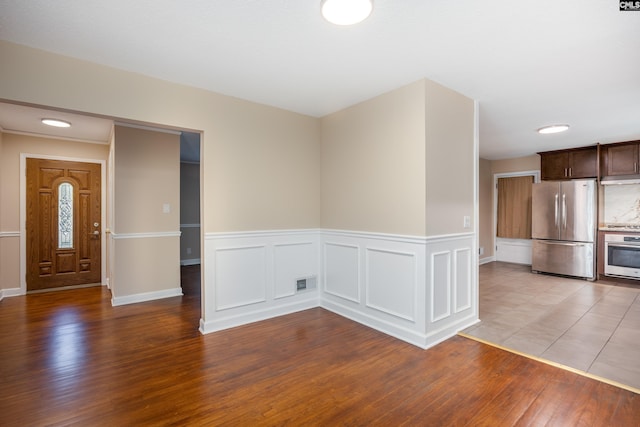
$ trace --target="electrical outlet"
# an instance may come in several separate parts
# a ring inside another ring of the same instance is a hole
[[[186,252],[189,256],[192,252],[192,249],[188,247],[187,249],[186,247]]]
[[[463,219],[463,227],[466,228],[470,228],[470,216],[464,216]]]

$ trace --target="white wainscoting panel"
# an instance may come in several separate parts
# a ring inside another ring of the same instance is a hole
[[[274,244],[274,299],[290,297],[294,296],[297,291],[297,280],[311,277],[317,275],[318,258],[317,241]]]
[[[446,236],[423,237],[331,230],[286,230],[276,231],[225,233],[206,233],[203,260],[204,285],[203,292],[203,309],[200,331],[206,333],[319,306],[423,348],[432,346],[478,321],[477,264],[475,234],[469,233]],[[317,277],[317,288],[298,292],[295,287],[297,278]]]
[[[475,251],[475,235],[471,233],[447,236],[419,237],[333,230],[322,230],[321,240],[324,250],[323,277],[324,285],[320,296],[322,307],[423,348],[432,346],[477,322],[477,258],[471,256]],[[355,289],[361,290],[356,295]]]
[[[416,254],[371,248],[366,250],[366,278],[365,283],[366,305],[370,307],[403,319],[415,322],[415,317],[418,285],[417,280],[417,265]]]
[[[427,307],[428,312],[426,330],[427,343],[434,345],[461,330],[478,322],[478,298],[477,265],[476,248],[475,235],[471,233],[458,235],[430,237],[427,241],[427,258],[431,260],[427,267],[429,282],[425,285],[432,293],[433,297]]]
[[[424,305],[426,300],[425,287],[425,238],[408,236],[333,230],[322,230],[322,243],[324,248],[323,279],[324,283],[321,294],[321,306],[336,313],[413,344],[424,347],[425,335],[425,314]]]
[[[267,231],[224,233],[205,233],[204,252],[202,257],[203,285],[203,310],[199,328],[203,334],[319,306],[318,287],[297,292],[296,287],[296,279],[316,277],[320,277],[319,230],[276,230]]]
[[[442,252],[432,252],[430,258],[430,263],[429,268],[431,281],[430,284],[431,296],[430,300],[431,314],[430,319],[432,323],[446,318],[450,315],[451,303],[451,290],[452,286],[451,277],[451,251],[444,251]]]
[[[351,302],[358,304],[360,303],[360,271],[359,267],[360,261],[360,251],[358,245],[336,243],[332,242],[324,242],[324,292]]]
[[[266,301],[266,246],[258,246],[236,247],[218,249],[215,254],[215,280],[217,285],[215,289],[216,294],[215,305],[217,311],[225,310]]]
[[[456,265],[453,270],[455,275],[454,282],[454,312],[458,313],[462,311],[470,309],[472,304],[472,271],[471,261],[472,254],[471,249],[458,249],[454,251],[454,261]]]

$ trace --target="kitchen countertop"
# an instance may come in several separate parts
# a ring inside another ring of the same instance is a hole
[[[602,225],[598,227],[599,232],[600,231],[605,231],[633,233],[640,233],[640,226],[636,225],[624,225],[620,224],[622,225]]]

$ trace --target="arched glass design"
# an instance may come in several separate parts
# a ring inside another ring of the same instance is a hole
[[[73,248],[73,186],[69,183],[60,183],[58,190],[58,247],[61,249],[68,249]]]

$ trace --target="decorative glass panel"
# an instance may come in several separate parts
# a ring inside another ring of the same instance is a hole
[[[69,183],[61,183],[58,189],[59,200],[58,201],[58,247],[61,249],[66,249],[73,248],[73,186]]]

